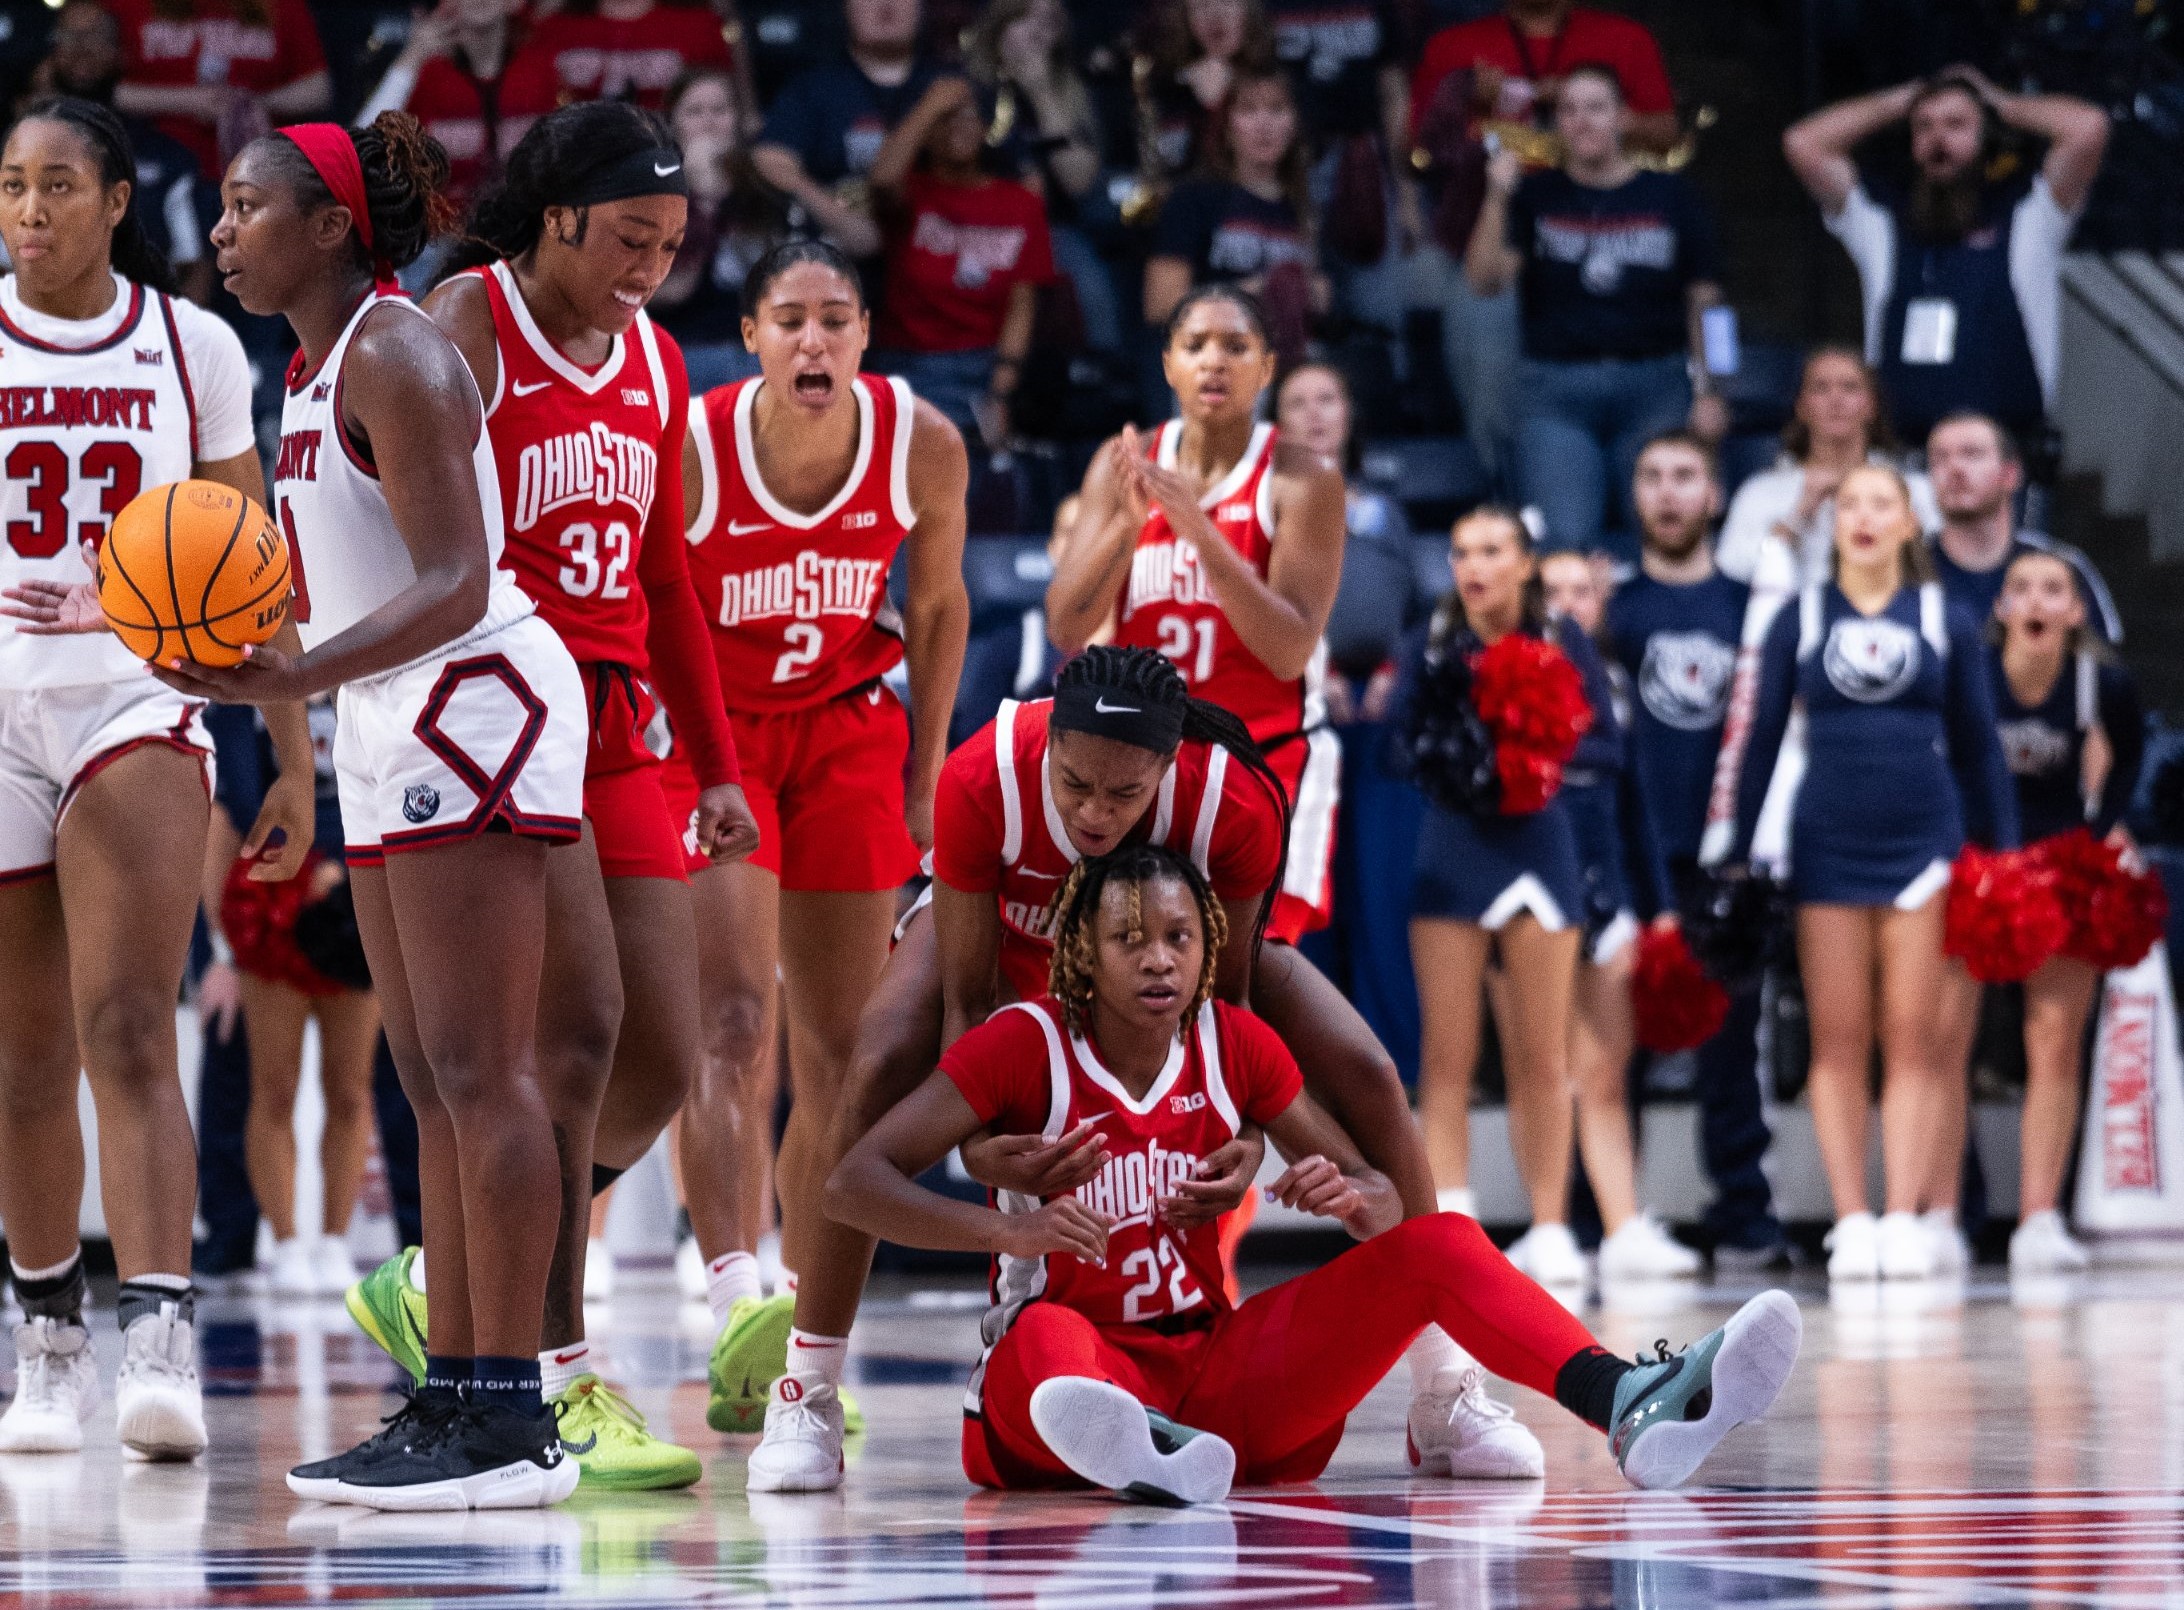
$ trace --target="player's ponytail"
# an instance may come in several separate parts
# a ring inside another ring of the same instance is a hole
[[[155,291],[172,292],[177,287],[173,270],[165,255],[154,246],[143,227],[133,148],[119,116],[108,106],[74,97],[54,97],[36,102],[27,108],[15,126],[35,119],[66,124],[84,140],[95,160],[101,184],[109,189],[125,182],[132,187],[127,209],[114,231],[109,253],[110,266],[125,278]]]
[[[610,181],[633,160],[654,153],[678,153],[672,172],[680,183],[678,147],[666,123],[655,114],[620,100],[576,102],[537,120],[511,150],[501,179],[481,197],[447,265],[450,273],[522,257],[536,247],[543,233],[546,208],[564,206],[580,209],[574,238],[580,245],[589,221],[582,208],[599,199],[602,186],[631,194]]]
[[[429,241],[452,226],[456,215],[444,192],[451,168],[446,151],[410,113],[391,111],[381,113],[369,128],[354,131],[353,138],[363,170],[376,254],[396,269],[415,261]]]
[[[1085,703],[1087,694],[1095,710],[1102,701],[1134,703],[1163,726],[1135,737],[1063,716],[1066,728],[1079,726],[1169,755],[1183,738],[1223,748],[1261,783],[1274,801],[1280,823],[1280,852],[1275,883],[1262,901],[1253,934],[1254,951],[1263,935],[1288,861],[1291,804],[1285,787],[1242,720],[1224,707],[1193,697],[1179,670],[1166,656],[1148,648],[1098,644],[1089,646],[1060,667],[1055,679],[1056,710],[1062,713]],[[1163,741],[1169,729],[1177,733],[1176,741]]]

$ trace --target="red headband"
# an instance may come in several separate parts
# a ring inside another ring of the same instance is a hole
[[[321,122],[287,126],[278,131],[299,149],[329,190],[335,202],[349,210],[358,239],[370,257],[376,289],[389,293],[398,289],[390,263],[374,248],[373,233],[360,157],[348,130],[341,125]]]

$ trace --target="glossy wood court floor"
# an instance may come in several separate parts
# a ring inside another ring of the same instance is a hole
[[[677,1305],[663,1270],[591,1312],[616,1377],[648,1414],[706,1456],[705,1481],[685,1494],[579,1497],[548,1513],[399,1518],[296,1503],[280,1479],[289,1463],[347,1446],[387,1410],[392,1368],[352,1329],[336,1301],[300,1305],[234,1295],[200,1308],[212,1451],[199,1466],[124,1465],[105,1406],[80,1456],[0,1458],[0,1601],[29,1605],[885,1606],[1060,1610],[1104,1605],[1534,1607],[1865,1607],[1994,1605],[2184,1607],[2184,1272],[2172,1266],[2015,1287],[1997,1270],[1960,1283],[1830,1294],[1811,1276],[1792,1282],[1806,1310],[1805,1357],[1770,1422],[1733,1435],[1686,1492],[1642,1495],[1623,1486],[1599,1437],[1544,1401],[1504,1388],[1547,1446],[1549,1480],[1510,1487],[1411,1480],[1405,1474],[1399,1381],[1361,1407],[1329,1475],[1311,1487],[1242,1491],[1224,1508],[1157,1512],[1098,1498],[975,1493],[957,1464],[959,1385],[974,1349],[977,1294],[964,1287],[884,1286],[861,1320],[852,1378],[873,1428],[852,1444],[846,1490],[817,1498],[745,1494],[747,1442],[704,1428],[705,1313]],[[1585,1310],[1606,1345],[1628,1352],[1687,1340],[1723,1319],[1753,1287],[1704,1285],[1610,1292]],[[111,1383],[111,1308],[95,1322]]]

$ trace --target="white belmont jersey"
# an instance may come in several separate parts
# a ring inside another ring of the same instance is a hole
[[[0,296],[0,562],[0,588],[37,580],[73,585],[93,580],[92,558],[113,519],[141,490],[190,477],[200,456],[197,401],[174,306],[168,297],[117,277],[119,314],[73,324],[26,315],[9,280]],[[21,689],[126,682],[146,676],[143,664],[109,632],[61,637],[29,636],[0,616],[0,688]],[[88,337],[79,343],[65,337],[78,329]]]
[[[291,549],[294,615],[304,647],[312,648],[352,626],[414,584],[416,575],[410,554],[394,522],[374,466],[367,462],[340,423],[343,365],[358,328],[375,309],[388,304],[420,318],[428,316],[405,296],[367,294],[318,369],[303,373],[301,353],[289,377],[275,477],[278,517]],[[470,455],[489,548],[491,587],[485,615],[458,642],[496,630],[531,613],[533,605],[501,562],[505,534],[498,475],[481,402],[479,435]]]

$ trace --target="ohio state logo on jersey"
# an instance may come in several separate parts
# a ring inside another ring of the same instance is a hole
[[[654,443],[616,430],[597,419],[580,430],[563,433],[523,446],[519,453],[516,495],[510,517],[513,531],[527,532],[542,518],[578,503],[604,510],[617,503],[626,504],[640,529],[648,516],[657,484],[659,454]]]
[[[1216,603],[1213,593],[1200,565],[1195,548],[1183,542],[1171,541],[1146,544],[1134,551],[1124,609],[1126,619],[1144,607],[1163,604],[1199,605]]]
[[[882,561],[834,556],[807,548],[791,560],[724,576],[718,625],[731,628],[775,618],[815,621],[824,616],[866,617],[873,614],[889,567]]]
[[[1134,1225],[1152,1225],[1161,1202],[1174,1195],[1180,1182],[1194,1178],[1202,1157],[1196,1152],[1165,1148],[1157,1138],[1148,1140],[1142,1149],[1112,1156],[1096,1176],[1078,1187],[1074,1194],[1087,1207],[1110,1219],[1109,1233]],[[1198,1091],[1196,1104],[1174,1109],[1184,1113],[1204,1109],[1204,1093]],[[1189,1098],[1171,1098],[1186,1103]],[[1201,1300],[1194,1292],[1192,1301]]]

